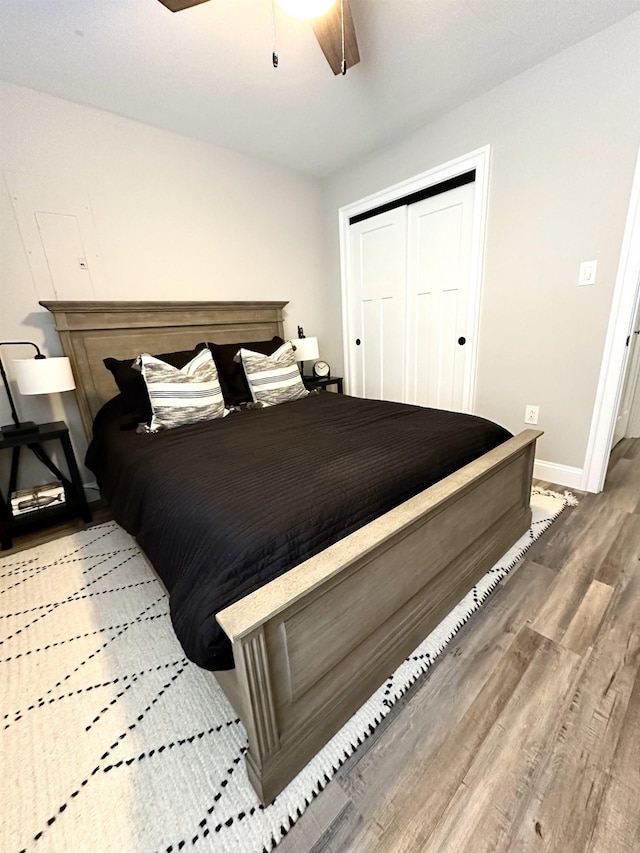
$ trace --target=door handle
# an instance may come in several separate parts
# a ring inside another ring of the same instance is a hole
[[[356,346],[360,346],[361,342],[360,338],[356,338],[355,342]]]
[[[466,341],[466,339],[464,336],[460,336],[462,337],[459,337],[457,343],[461,346],[465,345]]]

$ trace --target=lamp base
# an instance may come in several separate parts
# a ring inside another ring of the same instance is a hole
[[[9,437],[19,435],[31,433],[38,433],[40,428],[39,425],[34,422],[20,422],[22,423],[2,426],[0,430],[5,437]]]

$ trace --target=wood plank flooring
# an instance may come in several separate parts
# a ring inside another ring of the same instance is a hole
[[[640,440],[624,440],[613,451],[605,491],[599,495],[579,495],[580,506],[567,509],[450,645],[431,671],[409,692],[362,747],[351,757],[278,846],[278,853],[412,853],[481,853],[491,851],[552,851],[559,853],[640,853]]]

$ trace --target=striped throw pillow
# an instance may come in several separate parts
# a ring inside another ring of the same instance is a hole
[[[210,351],[205,347],[187,364],[181,370],[146,353],[141,354],[135,362],[144,379],[151,404],[152,414],[149,430],[153,433],[162,428],[167,429],[222,417],[226,414],[222,393],[215,365]]]
[[[254,402],[267,407],[307,397],[309,392],[304,387],[291,342],[285,342],[270,357],[241,347],[234,359],[241,361]]]

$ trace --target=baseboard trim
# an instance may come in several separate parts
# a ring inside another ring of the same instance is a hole
[[[534,465],[534,478],[570,488],[583,489],[583,471],[582,469],[536,459]]]

